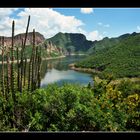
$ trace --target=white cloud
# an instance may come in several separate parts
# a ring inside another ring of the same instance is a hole
[[[32,31],[34,27],[35,29],[35,30],[41,33],[47,38],[51,37],[57,33],[61,31],[62,32],[72,32],[72,33],[76,32],[80,32],[81,26],[85,24],[80,20],[76,18],[73,16],[66,16],[61,14],[57,12],[52,9],[48,8],[25,8],[23,12],[22,10],[17,16],[20,18],[16,19],[15,20],[15,34],[22,33],[20,32],[25,32],[28,16],[29,14],[31,17],[30,25],[29,27],[29,31]],[[8,16],[15,10],[11,9],[3,14],[8,17],[2,19],[4,20],[0,21],[0,34],[3,34],[10,37],[11,25],[13,19]],[[3,9],[2,11],[4,11]]]
[[[92,13],[93,12],[93,8],[81,8],[81,13],[88,14]]]
[[[95,31],[89,32],[87,35],[87,39],[90,40],[94,41],[95,40],[100,40],[104,37],[100,34],[99,33],[96,29]]]
[[[140,26],[137,26],[137,30],[139,30],[140,32]]]
[[[17,10],[17,8],[0,8],[0,36],[3,35],[7,35],[8,36],[9,35],[10,37],[11,33],[11,28],[12,18],[11,20],[10,16],[13,12]]]
[[[90,32],[85,31],[82,27],[85,24],[80,20],[78,19],[73,16],[66,16],[52,9],[48,8],[25,8],[24,11],[19,11],[19,13],[15,16],[18,16],[18,18],[15,18],[14,16],[15,24],[15,34],[24,33],[25,33],[28,18],[29,14],[31,17],[29,29],[29,32],[32,32],[35,27],[35,29],[38,33],[39,32],[44,35],[45,38],[49,38],[53,36],[59,32],[61,32],[66,33],[64,32],[71,33],[81,33],[85,35],[89,40],[98,40],[102,39],[102,34],[101,36],[97,30]],[[0,36],[11,36],[11,29],[13,18],[11,18],[10,14],[14,15],[15,8],[10,8],[6,10],[3,9],[5,8],[0,8],[0,13],[1,11],[0,17],[4,17],[0,19]]]
[[[4,18],[9,15],[12,14],[13,11],[17,10],[17,8],[0,8],[0,21],[3,17]]]

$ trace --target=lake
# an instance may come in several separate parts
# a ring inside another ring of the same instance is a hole
[[[42,63],[42,72],[41,87],[43,87],[47,86],[47,85],[52,83],[56,83],[60,85],[62,85],[64,83],[76,83],[84,85],[88,85],[88,84],[90,81],[93,85],[93,79],[91,74],[75,71],[70,69],[68,65],[75,62],[80,60],[84,58],[86,56],[78,56],[74,55],[76,56],[69,56],[62,58],[51,60],[44,60]]]

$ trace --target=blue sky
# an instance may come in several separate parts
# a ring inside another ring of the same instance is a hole
[[[139,32],[140,32],[140,8],[50,8],[52,9],[46,8],[14,8],[16,9],[10,8],[0,8],[0,35],[5,34],[3,35],[8,35],[11,29],[11,23],[13,19],[15,20],[16,24],[16,33],[25,32],[26,24],[28,15],[31,15],[31,17],[30,32],[34,28],[39,32],[41,33],[47,38],[54,36],[55,34],[59,32],[63,32],[82,33],[86,35],[87,39],[92,40],[99,40],[107,36],[108,37],[116,37],[126,33]]]
[[[107,32],[106,35],[110,37],[112,37],[120,35],[126,33],[139,32],[139,31],[136,26],[140,26],[140,8],[94,8],[93,12],[89,14],[82,14],[79,9],[74,8],[76,9],[70,8],[72,9],[62,8],[56,8],[55,10],[65,15],[73,15],[77,18],[81,20],[85,23],[85,26],[83,28],[88,31],[97,30],[101,32]],[[111,26],[107,27],[101,26],[98,24],[101,23],[104,25],[110,24],[109,25]]]

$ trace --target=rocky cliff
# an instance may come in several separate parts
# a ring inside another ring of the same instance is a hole
[[[85,35],[78,33],[60,33],[62,32],[59,33],[54,36],[50,38],[46,39],[45,43],[47,43],[51,41],[53,45],[55,45],[60,48],[68,52],[69,53],[81,52],[85,53],[88,49],[92,47],[93,43],[92,41],[87,40]]]
[[[23,42],[25,37],[25,33],[23,33],[16,35],[14,38],[14,44],[16,45],[20,45],[18,46],[22,45],[22,41]],[[35,44],[37,45],[43,43],[45,40],[44,36],[38,32],[35,32]],[[32,43],[33,33],[31,32],[29,32],[27,36],[26,45],[31,45]],[[4,37],[4,46],[11,46],[11,42],[12,38],[10,37]],[[0,36],[0,46],[2,43],[2,36]]]

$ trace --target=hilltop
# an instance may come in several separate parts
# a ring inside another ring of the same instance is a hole
[[[14,40],[15,38],[15,45],[21,45],[22,43],[22,39],[23,41],[25,37],[25,33],[21,33],[16,35],[15,34]],[[35,36],[36,36],[35,42],[37,45],[45,41],[45,37],[40,33],[39,32],[35,32]],[[26,45],[31,45],[32,44],[33,32],[29,32],[27,36]],[[4,36],[4,44],[6,46],[11,46],[11,43],[12,37],[8,37]],[[0,40],[1,39],[3,36],[0,36]],[[1,40],[0,42],[1,44]]]
[[[50,42],[63,50],[64,52],[68,52],[69,54],[74,53],[86,53],[88,49],[92,47],[93,43],[93,42],[86,39],[85,35],[78,33],[63,33],[59,32],[59,33],[52,37],[53,38],[46,39],[46,41],[44,42],[48,43]]]

